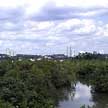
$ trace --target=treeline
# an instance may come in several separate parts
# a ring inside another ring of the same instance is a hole
[[[74,59],[89,59],[87,60],[96,59],[104,59],[108,58],[108,54],[101,54],[94,51],[93,53],[88,52],[80,53],[76,56],[75,55]]]
[[[104,60],[96,59],[94,60],[77,60],[76,70],[76,74],[79,79],[85,79],[82,81],[86,81],[86,83],[90,84],[92,87],[92,91],[95,92],[100,92],[98,93],[102,92],[106,93],[107,92],[108,94],[108,60]]]
[[[81,82],[85,83],[85,82],[92,86],[92,92],[99,92],[97,93],[104,92],[108,92],[108,60],[92,59],[82,59],[66,60],[62,62],[53,60],[43,59],[39,61],[21,60],[22,61],[14,60],[9,60],[1,61],[0,64],[0,108],[55,108],[60,100],[67,99],[66,90],[70,91],[75,90],[75,86],[76,82],[80,80]]]
[[[44,59],[40,61],[32,61],[28,60],[16,61],[8,60],[0,62],[0,108],[55,108],[60,100],[66,98],[66,94],[65,96],[63,89],[65,88],[69,90],[72,85],[71,86],[71,81],[74,81],[75,77],[74,78],[75,74],[72,72],[71,71],[71,66],[70,66],[66,63],[62,63],[58,61],[50,61],[46,59]]]

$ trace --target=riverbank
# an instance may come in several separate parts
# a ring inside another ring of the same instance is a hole
[[[23,61],[13,60],[5,60],[1,62],[0,63],[0,108],[6,108],[4,107],[11,108],[17,108],[15,107],[22,108],[53,108],[57,107],[60,101],[66,99],[64,100],[68,99],[68,95],[66,95],[70,92],[75,92],[75,89],[77,81],[83,80],[80,82],[82,82],[88,85],[91,85],[91,89],[92,93],[107,93],[108,91],[108,60],[101,60],[97,59],[87,60],[81,60],[77,59],[71,60],[59,61],[44,59],[43,59],[39,61],[21,60]]]

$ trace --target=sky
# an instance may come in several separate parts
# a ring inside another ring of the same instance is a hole
[[[108,0],[0,0],[0,53],[5,53],[8,48],[16,53],[33,54],[47,54],[62,53],[66,53],[66,48],[67,46],[71,46],[73,51],[77,52],[76,53],[81,51],[85,51],[89,52],[96,51],[104,53],[108,53],[108,4]]]

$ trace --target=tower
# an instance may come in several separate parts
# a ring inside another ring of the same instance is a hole
[[[70,45],[70,57],[72,57],[72,47]]]
[[[69,49],[68,51],[68,47],[67,45],[66,54],[68,58]]]
[[[8,48],[6,50],[6,54],[9,56],[15,56],[15,52],[12,50]]]

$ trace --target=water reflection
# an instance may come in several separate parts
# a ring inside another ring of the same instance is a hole
[[[90,105],[88,106],[93,106],[92,98],[91,91],[90,93],[91,89],[90,85],[89,87],[86,85],[79,83],[77,83],[74,98],[72,94],[72,96],[69,94],[68,98],[69,96],[68,100],[61,101],[60,103],[60,107],[58,108],[80,108],[80,106],[85,104],[86,106]],[[73,94],[73,93],[74,92],[70,93]]]
[[[75,91],[74,91],[67,93],[69,95],[66,97],[69,97],[65,100],[60,101],[59,106],[59,108],[79,108],[83,105],[87,106],[85,107],[88,108],[88,105],[90,106],[89,108],[108,108],[108,94],[100,94],[90,92],[92,91],[90,86],[85,85],[87,84],[77,83]]]

